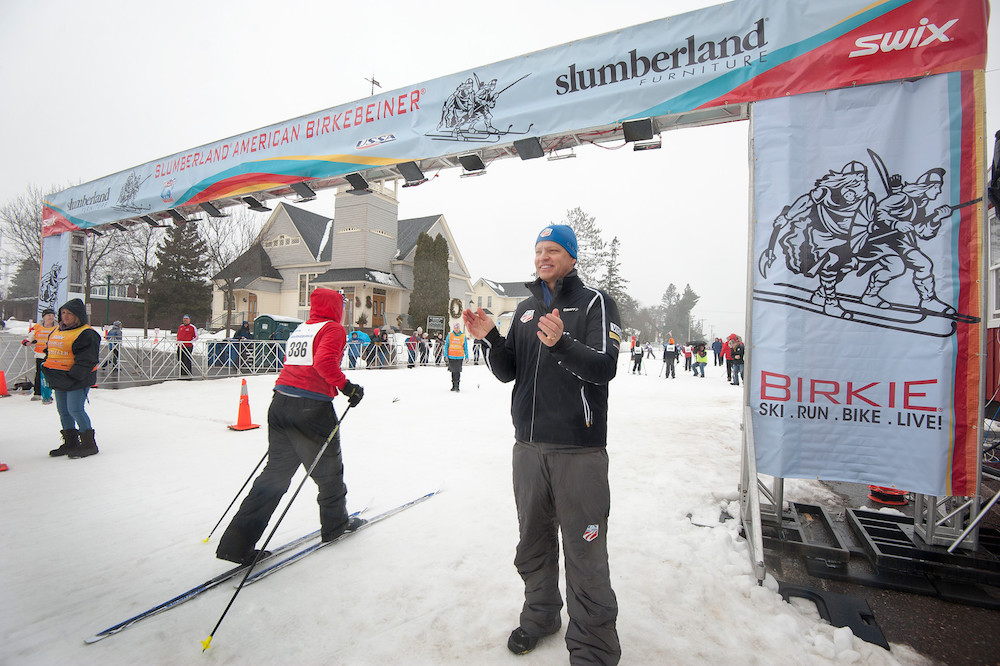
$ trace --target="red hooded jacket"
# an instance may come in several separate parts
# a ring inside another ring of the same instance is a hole
[[[316,334],[313,340],[313,365],[284,365],[276,381],[275,390],[292,395],[320,399],[325,396],[331,399],[346,385],[347,379],[341,370],[341,363],[346,341],[346,332],[341,323],[343,312],[343,298],[339,292],[324,288],[318,288],[311,293],[310,315],[307,324],[325,323]]]

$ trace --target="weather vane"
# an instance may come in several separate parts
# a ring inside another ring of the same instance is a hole
[[[374,79],[374,72],[370,79],[366,78],[364,80],[371,83],[371,96],[375,96],[374,95],[375,86],[381,88],[380,83]]]

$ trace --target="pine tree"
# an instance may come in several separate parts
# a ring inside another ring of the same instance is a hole
[[[607,269],[608,254],[605,241],[601,238],[601,229],[596,223],[596,218],[585,213],[580,207],[567,210],[564,223],[570,226],[576,233],[578,248],[576,269],[581,280],[586,284],[592,285],[601,284]]]
[[[169,228],[156,254],[157,265],[153,273],[152,282],[149,294],[151,317],[174,317],[178,319],[185,314],[190,314],[194,323],[207,321],[211,311],[211,285],[208,281],[208,264],[206,247],[194,223]]]
[[[430,314],[437,314],[448,315],[450,303],[450,280],[449,259],[450,251],[447,240],[439,233],[434,240],[434,255],[435,261],[433,267],[431,298],[430,305],[432,309]]]
[[[408,310],[411,326],[426,326],[427,316],[441,316],[447,314],[448,302],[448,243],[439,233],[433,240],[427,233],[421,233],[418,237],[414,258],[414,283]]]
[[[606,268],[606,272],[604,278],[600,283],[600,288],[610,295],[617,301],[627,294],[628,279],[624,278],[621,271],[620,254],[620,240],[616,235],[612,240],[608,247]]]
[[[39,293],[39,265],[32,259],[26,259],[21,262],[10,286],[9,291],[6,297],[11,299],[37,297]]]

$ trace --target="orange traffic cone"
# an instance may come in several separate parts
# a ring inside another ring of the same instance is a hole
[[[0,397],[10,397],[11,394],[8,392],[6,384],[5,376],[3,371],[0,371]]]
[[[243,379],[238,414],[237,424],[228,426],[229,429],[240,431],[259,428],[259,425],[251,423],[251,419],[246,379]]]

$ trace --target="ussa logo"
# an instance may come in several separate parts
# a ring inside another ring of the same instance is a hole
[[[945,34],[959,19],[952,19],[940,27],[925,18],[921,18],[919,27],[913,27],[861,37],[855,41],[855,45],[859,48],[848,55],[852,58],[872,55],[880,51],[885,52],[924,47],[936,42],[946,43],[952,40]]]
[[[361,140],[357,142],[356,147],[357,150],[361,150],[388,143],[396,140],[395,134],[389,133],[376,137],[372,137]]]

